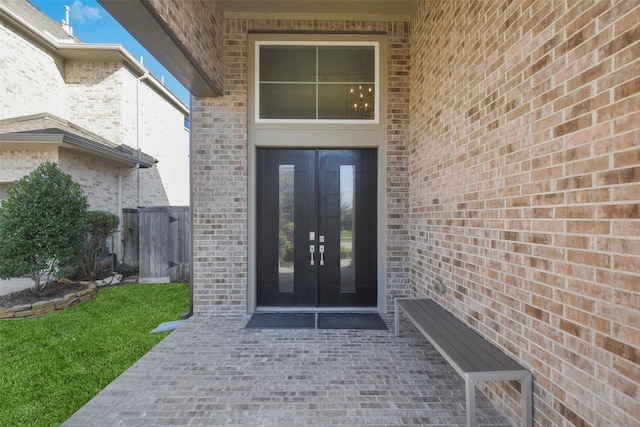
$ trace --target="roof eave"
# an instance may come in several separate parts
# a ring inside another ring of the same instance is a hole
[[[76,151],[82,151],[103,158],[130,166],[138,165],[142,168],[148,168],[153,166],[155,162],[142,159],[99,144],[72,135],[58,134],[45,134],[25,132],[17,132],[15,133],[8,133],[0,135],[0,148],[9,148],[9,146],[14,144],[22,147],[26,144],[51,145]]]
[[[79,60],[96,60],[121,62],[137,77],[150,76],[146,80],[151,88],[163,97],[186,117],[189,118],[189,108],[182,103],[178,98],[161,83],[149,73],[147,69],[142,65],[127,51],[121,45],[113,44],[76,43],[57,39],[33,26],[4,5],[0,4],[0,17],[5,21],[22,30],[39,44],[66,59]]]
[[[192,95],[204,97],[216,97],[222,95],[221,88],[217,88],[214,83],[187,51],[173,36],[166,24],[153,10],[146,0],[132,0],[125,2],[109,0],[98,0],[98,3],[144,46],[177,80],[187,88]]]

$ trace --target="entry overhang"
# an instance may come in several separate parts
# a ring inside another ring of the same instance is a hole
[[[223,92],[207,74],[198,63],[185,46],[181,43],[147,0],[130,0],[125,2],[116,0],[98,0],[99,4],[116,20],[161,63],[165,66],[170,73],[187,88],[192,95],[204,97],[214,97],[221,96]]]
[[[216,77],[208,74],[207,67],[203,67],[196,58],[195,52],[190,52],[156,10],[151,0],[98,0],[99,4],[134,36],[154,57],[168,69],[170,73],[188,89],[192,95],[203,97],[214,97],[223,95],[223,88]],[[225,19],[319,19],[410,21],[419,0],[254,0],[232,1],[218,0],[207,4],[212,8],[217,8]],[[173,1],[174,13],[186,25],[190,25],[189,17],[181,8],[186,2]]]

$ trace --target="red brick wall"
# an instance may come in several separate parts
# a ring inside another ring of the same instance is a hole
[[[409,146],[410,242],[411,283],[417,295],[429,294],[534,373],[534,424],[542,426],[579,425],[636,425],[640,416],[640,59],[640,1],[493,0],[489,1],[432,0],[421,2],[411,24],[411,138]],[[518,388],[511,383],[487,391],[514,421],[518,418]],[[432,285],[436,278],[448,286],[445,295],[435,291]]]

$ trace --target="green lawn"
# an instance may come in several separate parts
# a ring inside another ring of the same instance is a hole
[[[341,240],[343,240],[352,239],[353,233],[353,231],[349,230],[345,230],[340,232],[340,236]]]
[[[166,336],[169,332],[154,334],[148,332],[161,323],[180,319],[180,314],[189,310],[188,284],[162,284],[158,285],[131,285],[98,290],[96,298],[69,309],[32,319],[0,321],[0,426],[58,426]]]

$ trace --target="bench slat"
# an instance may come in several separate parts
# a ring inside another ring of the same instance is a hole
[[[429,306],[438,308],[434,310],[440,316],[445,325],[456,325],[456,330],[461,333],[460,339],[464,345],[471,349],[472,354],[484,360],[495,371],[525,369],[500,350],[447,311],[432,300],[429,300]],[[477,371],[481,371],[480,366]]]
[[[450,364],[465,380],[465,397],[467,413],[467,427],[476,427],[475,383],[486,381],[515,380],[520,381],[521,395],[520,403],[522,427],[529,427],[533,426],[532,409],[532,381],[531,374],[519,364],[435,302],[431,298],[420,299],[396,298],[395,328],[396,336],[400,331],[400,312],[402,311]]]
[[[430,299],[407,300],[397,300],[404,310],[414,318],[417,323],[434,343],[441,347],[443,352],[447,354],[452,364],[462,374],[469,373],[507,371],[518,370],[524,370],[524,368],[468,327],[454,316],[446,311],[434,301]]]

